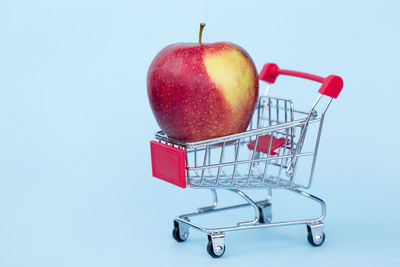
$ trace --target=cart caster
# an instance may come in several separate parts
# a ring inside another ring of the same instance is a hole
[[[175,220],[174,221],[174,227],[172,233],[173,238],[178,242],[185,242],[189,235],[189,229],[188,225],[179,222]]]
[[[307,238],[309,243],[313,246],[320,246],[324,243],[325,239],[325,234],[323,231],[324,224],[322,223],[319,223],[315,224],[308,224],[307,227],[308,234]]]
[[[219,258],[220,257],[224,254],[225,250],[224,239],[224,233],[215,233],[208,235],[208,238],[207,251],[209,255],[215,258]]]
[[[264,223],[270,223],[272,220],[272,216],[271,205],[272,204],[267,201],[263,202],[258,202],[257,204],[259,209],[260,215],[259,219],[259,223],[263,224]]]

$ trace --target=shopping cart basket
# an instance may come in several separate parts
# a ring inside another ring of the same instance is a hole
[[[308,112],[300,111],[294,108],[293,102],[288,99],[269,97],[265,94],[260,96],[247,132],[196,142],[186,143],[168,137],[161,131],[155,134],[156,141],[150,141],[153,176],[181,187],[202,188],[209,188],[214,196],[212,205],[198,209],[198,211],[178,216],[174,221],[173,236],[178,242],[185,241],[188,237],[190,227],[206,233],[208,237],[207,251],[213,257],[220,257],[225,253],[224,233],[230,231],[277,226],[305,224],[307,226],[309,243],[314,246],[321,246],[325,239],[323,222],[326,212],[325,202],[321,199],[304,191],[311,187],[321,133],[326,112],[332,100],[338,96],[343,86],[343,81],[339,76],[331,75],[325,78],[301,72],[280,69],[276,64],[270,63],[265,65],[259,76],[260,80],[268,82],[266,92],[279,75],[288,75],[307,79],[322,83],[318,96]],[[286,190],[315,201],[321,205],[321,214],[318,218],[272,222],[271,203],[271,191],[278,188]],[[190,217],[244,207],[249,206],[254,207],[254,219],[244,222],[240,222],[235,225],[217,228],[205,228],[190,221]],[[235,193],[245,200],[245,204],[217,208],[217,196],[216,189],[225,189]],[[268,189],[267,199],[260,201],[255,201],[241,190],[252,189]],[[296,173],[303,160],[308,159],[305,166],[306,174],[299,178]],[[323,102],[327,103],[321,107],[323,112],[317,112],[317,105]],[[314,128],[314,134],[311,134],[310,128]],[[325,102],[320,100],[326,98]]]

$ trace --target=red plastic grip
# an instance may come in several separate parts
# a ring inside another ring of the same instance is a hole
[[[265,81],[269,83],[274,83],[276,79],[279,74],[278,71],[279,69],[277,65],[273,63],[268,63],[266,64],[265,64],[259,75],[259,79]]]
[[[327,77],[326,77],[322,85],[319,90],[319,93],[333,98],[337,98],[341,91],[343,87],[343,81],[341,77],[335,75],[331,75]]]
[[[259,79],[273,84],[279,75],[285,75],[297,77],[311,80],[322,83],[322,85],[318,92],[322,94],[333,98],[337,98],[341,91],[343,87],[343,81],[340,77],[335,75],[331,75],[325,78],[315,75],[297,71],[288,70],[280,69],[276,64],[272,63],[266,63],[259,75]]]
[[[150,141],[151,154],[152,168],[152,172],[153,176],[157,178],[178,186],[182,188],[186,188],[185,161],[185,151],[181,149],[177,148],[158,142],[154,141]]]

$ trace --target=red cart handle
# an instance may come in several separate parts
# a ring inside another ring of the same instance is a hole
[[[325,78],[311,74],[296,71],[280,69],[276,64],[272,63],[268,63],[264,65],[264,66],[259,76],[260,79],[269,83],[274,83],[279,74],[298,77],[311,80],[322,83],[322,85],[318,92],[321,94],[328,96],[332,98],[337,98],[341,91],[343,87],[343,81],[341,77],[335,75],[331,75]]]

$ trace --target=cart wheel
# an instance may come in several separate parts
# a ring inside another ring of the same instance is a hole
[[[208,239],[207,250],[208,254],[214,258],[218,258],[222,256],[223,255],[225,251],[224,236],[222,233],[221,235],[215,236],[208,235]]]
[[[310,227],[310,226],[307,225],[307,229],[308,233],[307,238],[308,242],[313,246],[317,247],[320,246],[324,243],[325,239],[325,233],[322,233],[322,235],[316,235],[314,238],[313,235],[312,231]]]
[[[180,229],[179,224],[177,221],[174,221],[174,227],[172,233],[173,238],[178,242],[182,242],[186,241],[189,235],[188,227],[185,224],[185,227],[180,226],[182,227]],[[186,229],[181,229],[184,228]]]
[[[225,245],[217,247],[218,248],[217,251],[218,251],[216,254],[212,243],[212,241],[209,241],[207,245],[207,250],[208,254],[214,258],[218,258],[222,256],[224,254],[225,250]]]

